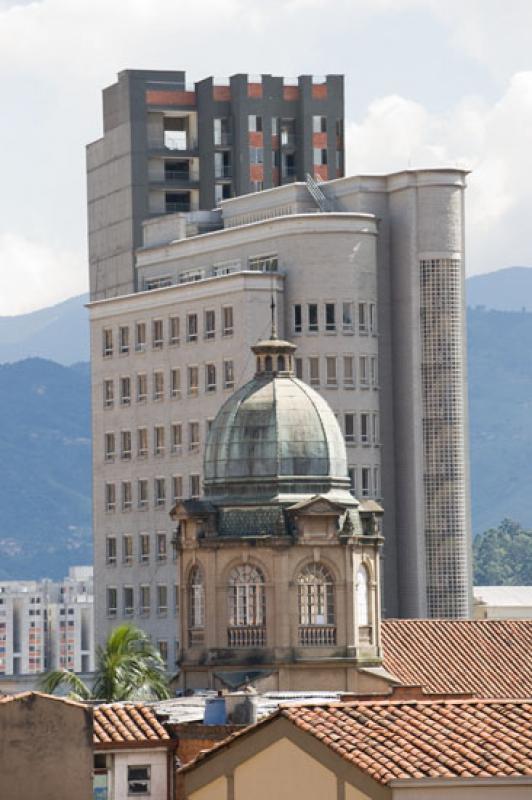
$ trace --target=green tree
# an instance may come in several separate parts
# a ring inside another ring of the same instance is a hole
[[[524,530],[519,523],[505,518],[498,527],[486,531],[475,538],[473,545],[474,567],[474,585],[532,585],[532,531]]]
[[[70,690],[69,697],[80,700],[101,700],[111,702],[116,701],[169,698],[170,694],[164,663],[157,648],[153,645],[145,632],[131,624],[124,624],[115,628],[110,634],[105,645],[97,648],[95,678],[92,690],[71,670],[55,670],[46,674],[41,681],[40,686],[43,691],[53,694],[60,686]]]

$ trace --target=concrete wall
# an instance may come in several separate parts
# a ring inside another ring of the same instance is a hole
[[[73,800],[90,800],[92,796],[92,772],[93,754],[92,731],[92,713],[89,708],[56,698],[30,694],[13,700],[0,702],[0,795],[7,800]]]

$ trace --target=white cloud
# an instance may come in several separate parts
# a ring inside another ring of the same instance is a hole
[[[50,305],[87,290],[86,267],[80,255],[60,249],[55,250],[45,243],[33,241],[10,234],[0,234],[0,268],[2,276],[2,291],[0,295],[0,315],[11,315],[24,313]]]
[[[391,96],[378,99],[371,104],[361,122],[348,125],[346,132],[349,172],[384,172],[415,167],[427,167],[448,165],[472,168],[468,192],[468,243],[470,272],[481,272],[517,264],[532,265],[532,241],[529,236],[530,220],[532,216],[532,149],[529,144],[532,127],[532,72],[523,72],[513,76],[500,99],[490,106],[476,98],[465,98],[445,114],[432,114],[418,103],[402,97]]]

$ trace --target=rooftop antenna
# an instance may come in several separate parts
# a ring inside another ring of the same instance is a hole
[[[271,311],[271,334],[270,339],[273,340],[277,339],[276,316],[276,306],[274,296],[274,285],[273,276],[272,274],[271,297],[271,301],[270,305]]]

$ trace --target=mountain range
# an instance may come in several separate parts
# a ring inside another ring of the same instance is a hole
[[[0,484],[0,580],[48,576],[61,579],[71,564],[91,562],[91,473],[89,341],[85,304],[87,297],[83,295],[31,314],[0,318],[0,361],[9,362],[0,364],[0,451],[4,467]],[[478,534],[509,516],[528,528],[532,527],[532,493],[528,485],[532,460],[532,313],[521,309],[532,306],[532,268],[514,267],[468,279],[468,351],[473,531]]]

